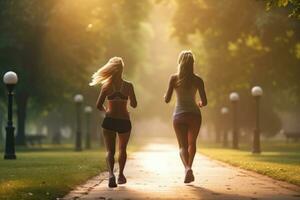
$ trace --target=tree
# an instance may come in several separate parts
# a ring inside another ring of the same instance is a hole
[[[300,20],[300,1],[298,0],[264,0],[266,3],[266,8],[268,11],[272,9],[270,8],[277,7],[284,7],[289,10],[289,17],[293,17],[299,20]]]
[[[173,35],[178,38],[182,43],[191,45],[202,65],[206,65],[206,70],[202,70],[207,84],[211,109],[211,118],[214,122],[219,113],[219,109],[228,101],[228,94],[232,91],[238,91],[242,96],[243,101],[240,105],[241,115],[240,122],[244,128],[248,128],[252,127],[253,115],[249,106],[252,102],[249,92],[252,86],[257,85],[261,85],[266,92],[264,99],[268,108],[264,113],[270,121],[267,128],[263,129],[270,135],[275,134],[274,128],[278,129],[280,125],[275,109],[288,108],[288,105],[295,105],[300,96],[299,83],[297,76],[299,69],[298,45],[300,40],[300,26],[298,21],[285,17],[286,11],[279,10],[267,14],[263,3],[249,0],[245,1],[234,0],[230,1],[217,0],[205,1],[191,0],[193,1],[181,1],[177,0],[177,9],[174,15],[173,23],[174,29]],[[288,97],[294,96],[292,98],[278,98],[283,96],[282,92],[286,93]]]
[[[91,72],[97,70],[92,66],[96,63],[107,61],[108,57],[118,54],[129,59],[127,63],[134,66],[137,62],[136,55],[137,44],[132,45],[132,40],[138,40],[139,34],[140,22],[147,17],[147,7],[139,1],[124,0],[112,3],[108,0],[93,0],[89,1],[79,0],[70,1],[66,0],[50,0],[46,1],[32,0],[2,0],[0,4],[0,67],[1,74],[8,70],[13,70],[17,72],[20,80],[16,90],[16,99],[18,120],[17,131],[17,144],[25,145],[25,122],[27,111],[33,109],[39,111],[50,110],[68,100],[71,104],[73,93],[88,90],[88,83]],[[132,12],[120,12],[124,9],[132,9]]]
[[[65,80],[56,78],[57,74],[55,70],[51,71],[47,68],[44,67],[44,61],[41,54],[43,50],[43,40],[48,29],[51,29],[51,24],[49,24],[49,19],[55,7],[56,1],[43,1],[27,0],[23,1],[2,1],[1,9],[3,7],[1,18],[2,25],[1,38],[4,42],[1,51],[1,58],[7,61],[1,64],[7,64],[2,68],[3,72],[9,66],[17,66],[12,68],[19,74],[20,82],[16,90],[16,98],[18,121],[18,125],[16,142],[21,145],[25,145],[25,127],[26,111],[29,103],[36,103],[38,102],[46,107],[50,104],[46,104],[61,94],[59,90],[64,87],[60,87]],[[64,68],[70,72],[70,66],[66,65]],[[82,80],[80,74],[76,76],[77,80]],[[63,45],[70,47],[70,44],[65,42]],[[80,63],[76,64],[83,69]],[[62,52],[65,57],[67,52]],[[74,65],[74,59],[72,59]]]

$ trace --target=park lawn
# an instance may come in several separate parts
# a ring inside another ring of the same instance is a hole
[[[92,150],[80,152],[75,152],[70,149],[56,149],[58,150],[32,151],[17,152],[17,160],[6,160],[0,159],[0,200],[24,200],[28,199],[32,200],[36,199],[37,200],[55,199],[59,197],[62,197],[75,187],[77,185],[82,183],[91,177],[106,169],[105,166],[104,152],[101,150]]]
[[[249,170],[254,171],[261,174],[266,175],[275,179],[284,181],[300,186],[300,143],[289,143],[289,144],[281,142],[269,142],[266,144],[262,144],[262,148],[263,152],[259,155],[251,153],[249,146],[242,145],[240,150],[235,150],[227,148],[221,148],[219,145],[203,144],[202,143],[199,151],[203,154],[213,159],[228,163],[234,166],[237,166]]]

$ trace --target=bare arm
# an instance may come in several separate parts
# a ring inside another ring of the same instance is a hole
[[[107,93],[105,89],[103,88],[102,87],[96,103],[96,106],[98,110],[103,111],[105,112],[106,110],[105,106],[103,105],[106,97],[107,96],[106,92]]]
[[[130,94],[129,92],[130,105],[131,107],[136,108],[137,107],[137,103],[136,96],[134,90],[133,84],[130,83]]]
[[[164,99],[165,97],[165,102],[168,103],[171,101],[172,96],[174,88],[174,84],[175,76],[171,76],[170,78],[169,85],[167,90],[167,94],[166,92]]]
[[[204,81],[200,78],[198,78],[198,88],[201,100],[199,103],[199,106],[202,107],[207,105],[207,99],[204,85]]]

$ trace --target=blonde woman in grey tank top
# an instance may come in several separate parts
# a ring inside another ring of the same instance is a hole
[[[169,103],[171,99],[174,89],[176,94],[177,99],[175,109],[173,115],[173,125],[177,138],[179,146],[180,152],[180,156],[183,164],[185,168],[185,176],[184,183],[188,183],[193,182],[195,178],[193,174],[192,167],[193,162],[196,151],[196,142],[197,138],[200,128],[202,120],[200,108],[207,105],[207,100],[203,81],[198,75],[194,74],[194,57],[192,51],[182,51],[179,56],[178,61],[178,72],[170,77],[169,85],[167,92],[165,96],[165,102]],[[196,96],[198,90],[201,100],[198,102],[196,102]]]

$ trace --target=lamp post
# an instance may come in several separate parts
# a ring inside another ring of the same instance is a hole
[[[10,72],[5,73],[3,77],[3,81],[6,85],[8,92],[8,113],[6,131],[6,135],[5,150],[4,159],[16,159],[15,150],[15,144],[14,131],[15,129],[13,125],[13,121],[12,117],[13,113],[13,90],[18,81],[18,77],[16,73],[12,71],[8,71]]]
[[[261,153],[260,142],[260,129],[259,112],[260,98],[263,94],[263,92],[262,88],[258,86],[254,86],[251,91],[252,96],[255,98],[256,104],[256,127],[254,131],[253,140],[253,146],[252,153]]]
[[[222,119],[223,129],[223,147],[227,147],[228,145],[228,138],[227,125],[226,127],[227,121],[227,114],[229,113],[229,109],[226,107],[222,107],[221,110]]]
[[[90,149],[91,147],[91,143],[90,128],[90,119],[92,111],[92,107],[88,106],[86,106],[84,110],[84,111],[86,115],[86,142],[85,140],[86,144],[86,149]]]
[[[76,105],[76,119],[77,117],[76,123],[77,127],[76,128],[76,133],[75,146],[75,150],[77,151],[81,151],[82,149],[81,127],[81,108],[83,100],[83,96],[80,94],[78,94],[74,96],[74,101]]]
[[[237,121],[237,104],[240,98],[239,99],[239,94],[236,92],[231,92],[229,98],[232,103],[233,111],[233,124],[232,147],[234,149],[238,149],[239,147],[239,137]]]

